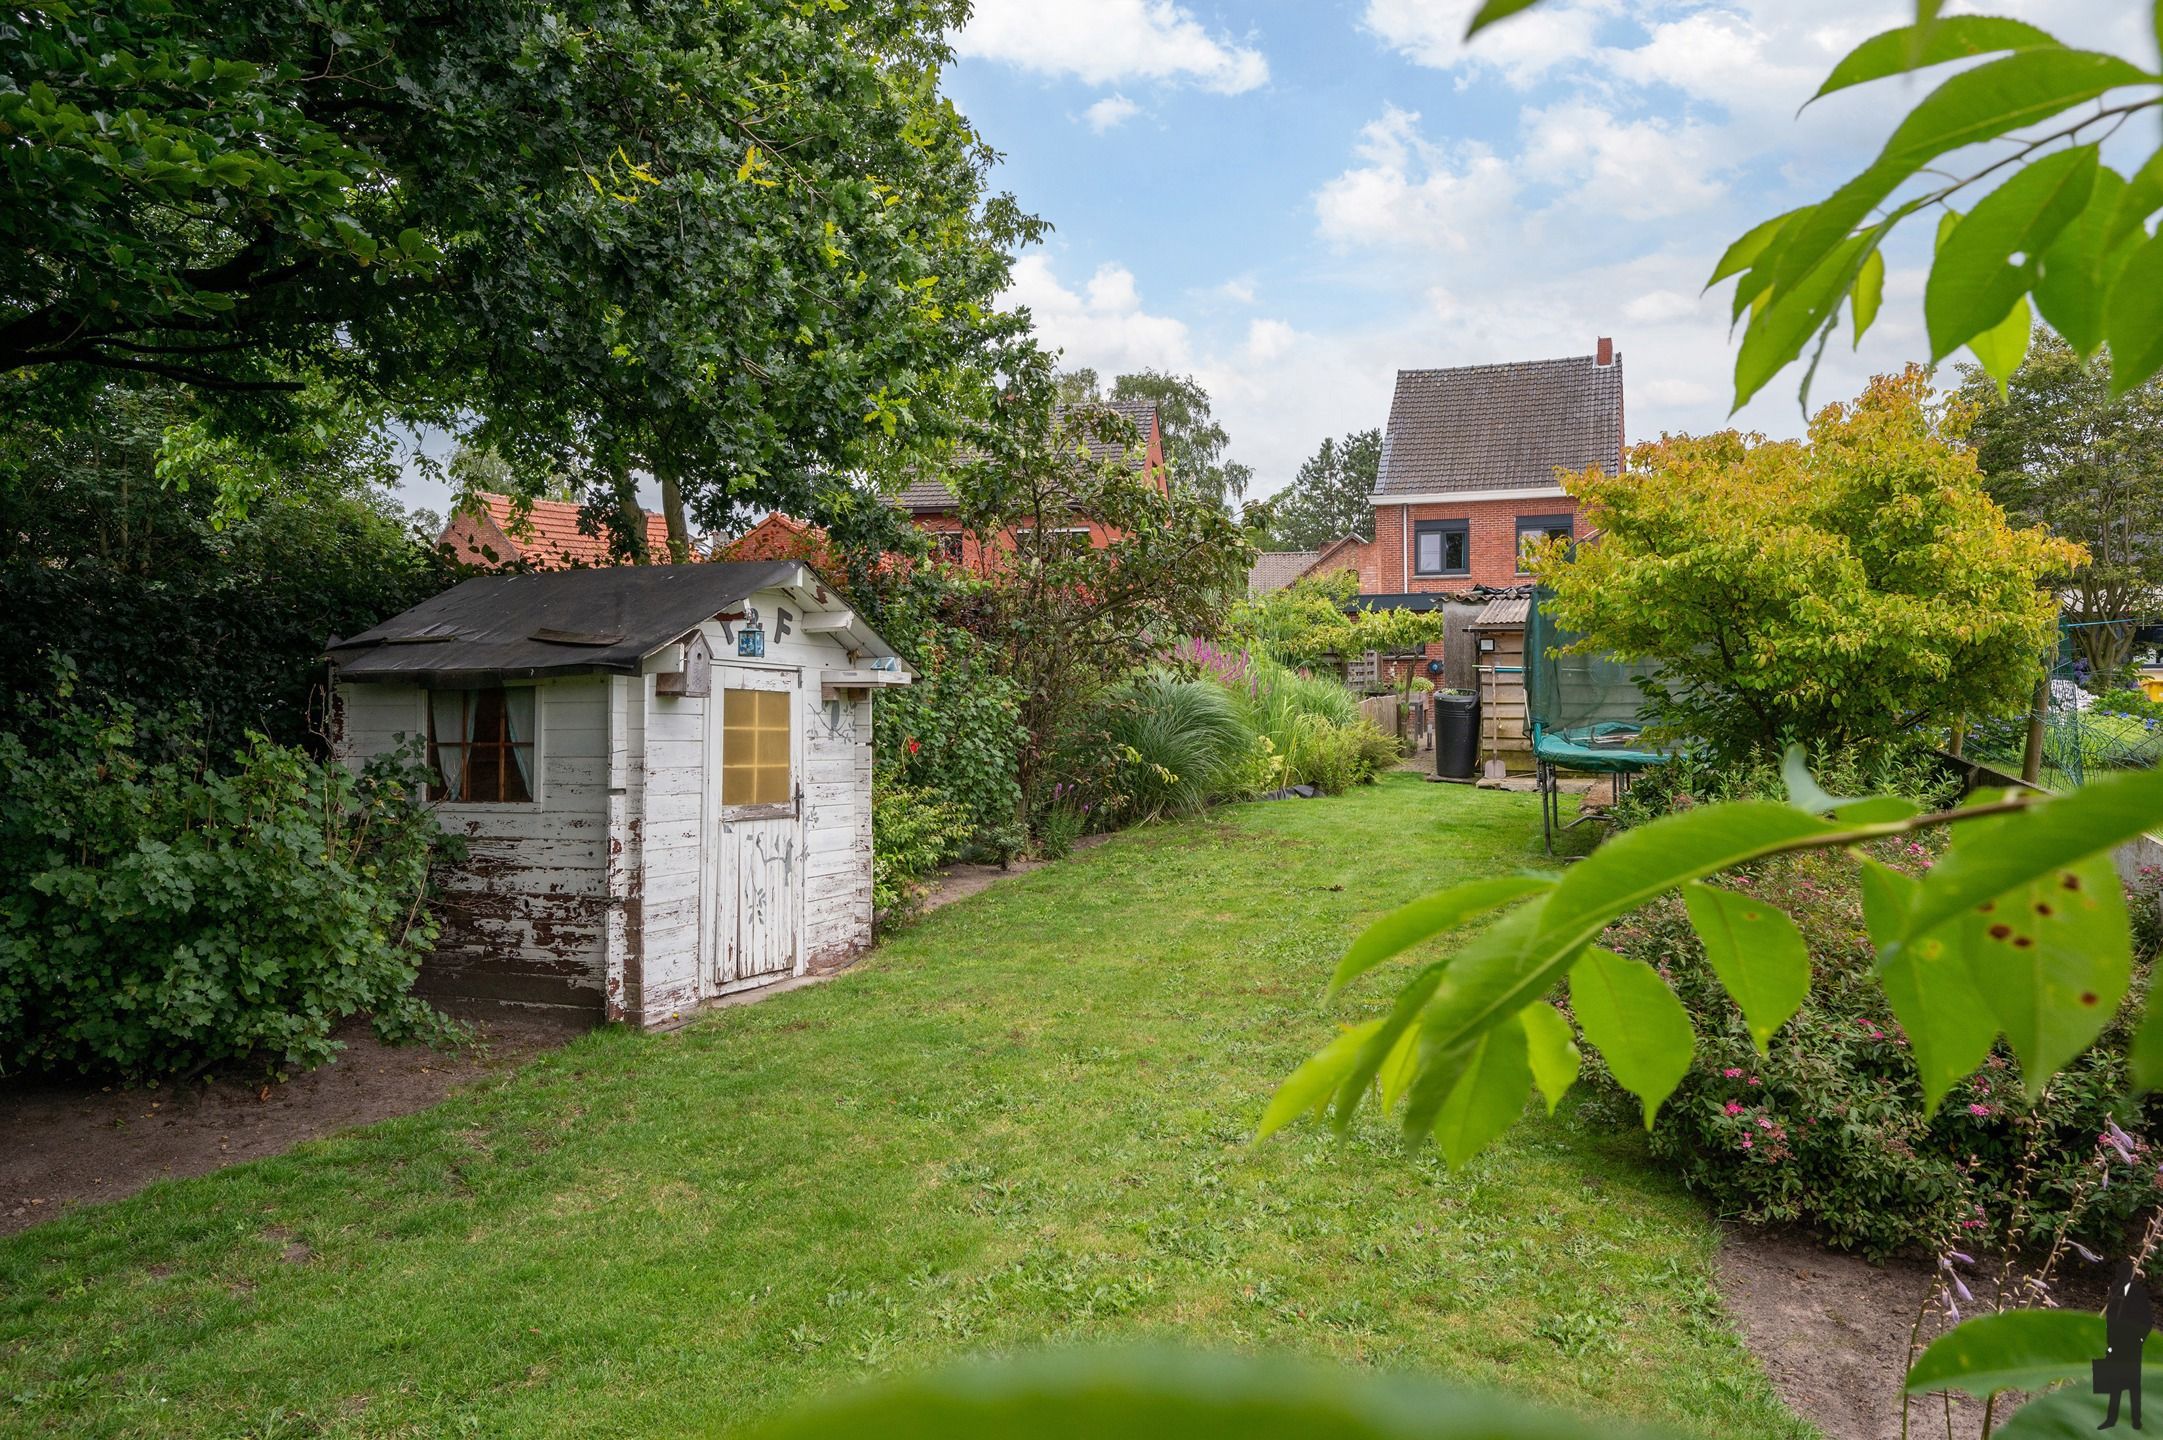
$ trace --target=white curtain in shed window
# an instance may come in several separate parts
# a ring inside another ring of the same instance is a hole
[[[511,751],[524,784],[526,797],[534,796],[533,753],[534,725],[537,690],[531,687],[507,688],[504,692],[507,738],[511,745]]]
[[[471,704],[470,691],[431,691],[429,698],[431,710],[431,737],[435,742],[436,764],[443,778],[446,798],[452,801],[464,799],[463,784],[467,747],[471,740],[477,707]]]

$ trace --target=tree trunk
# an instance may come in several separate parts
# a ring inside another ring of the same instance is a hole
[[[2050,683],[2050,668],[2046,665],[2036,687],[2032,701],[2021,776],[2024,782],[2031,785],[2039,785],[2046,715],[2051,696]]]
[[[692,557],[681,488],[674,466],[656,464],[653,468],[661,483],[662,506],[667,532],[671,563],[687,563]]]

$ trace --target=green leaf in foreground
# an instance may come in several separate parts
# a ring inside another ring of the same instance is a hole
[[[1529,1062],[1534,1080],[1551,1116],[1579,1074],[1582,1056],[1569,1023],[1552,1005],[1539,1001],[1520,1012],[1519,1018],[1526,1037]]]
[[[1682,891],[1691,924],[1705,947],[1710,965],[1741,1010],[1760,1055],[1767,1052],[1772,1034],[1798,1011],[1809,991],[1810,969],[1807,943],[1792,919],[1779,909],[1755,897],[1693,881]]]
[[[1986,16],[1956,16],[1924,25],[1902,26],[1867,39],[1836,64],[1812,100],[1856,85],[1991,52],[2059,44],[2051,35],[2022,21]]]
[[[1570,971],[1571,1006],[1587,1038],[1597,1047],[1617,1082],[1641,1099],[1648,1131],[1658,1109],[1687,1072],[1694,1047],[1694,1035],[1686,1012],[1667,985],[1649,965],[1594,947]]]
[[[909,1378],[884,1381],[816,1402],[753,1431],[754,1440],[1012,1440],[1094,1440],[1114,1436],[1178,1436],[1185,1440],[1591,1440],[1632,1434],[1607,1420],[1587,1421],[1543,1411],[1498,1394],[1457,1390],[1426,1379],[1266,1356],[1215,1356],[1155,1349],[1047,1351],[1004,1360],[972,1362]]]
[[[2095,186],[2100,159],[2098,147],[2086,146],[2050,154],[2026,166],[1976,204],[1938,247],[1925,289],[1924,310],[1934,360],[1940,360],[1968,341],[2001,325],[2031,284],[2033,266],[2013,263],[2015,254],[2034,260],[2085,210]]]
[[[1872,250],[1866,257],[1859,271],[1851,293],[1851,311],[1853,323],[1853,345],[1858,347],[1881,309],[1886,268],[1881,250]]]
[[[2126,191],[2126,183],[2114,170],[2099,168],[2087,206],[2040,257],[2040,269],[2031,296],[2042,317],[2084,357],[2094,354],[2102,343],[2104,306],[2120,265],[2130,253],[2132,245],[2112,240],[2112,228]]]
[[[2113,1016],[2130,983],[2130,933],[2121,884],[2107,853],[2049,873],[1985,902],[1980,911],[1956,922],[1972,978],[2019,1060],[2028,1094],[2035,1097],[2058,1069],[2091,1044]],[[1969,842],[2006,844],[2001,832]],[[1991,831],[2002,832],[2006,822],[1992,823]]]
[[[2103,328],[2111,350],[2113,399],[2125,395],[2163,369],[2163,234],[2148,238],[2133,251],[2119,272],[2106,303]]]
[[[1457,926],[1474,917],[1554,885],[1553,877],[1534,875],[1508,875],[1465,882],[1421,898],[1388,913],[1361,932],[1338,965],[1327,990],[1332,999],[1355,978],[1420,941]]]
[[[2104,1319],[2098,1314],[2070,1310],[2015,1309],[1973,1317],[1933,1342],[1910,1370],[1905,1387],[1911,1396],[1949,1388],[1984,1397],[2006,1389],[2038,1389],[2057,1381],[2088,1377],[2092,1360],[2105,1354],[2106,1341]]]
[[[1258,1138],[1267,1136],[1308,1111],[1322,1107],[1357,1060],[1361,1046],[1383,1026],[1378,1020],[1347,1028],[1301,1066],[1281,1084],[1273,1096],[1258,1127]]]
[[[1484,0],[1469,22],[1465,39],[1470,39],[1489,26],[1533,7],[1541,0]]]
[[[2014,844],[1961,845],[1936,865],[1924,881],[1909,917],[1908,936],[1919,936],[2009,890],[2109,850],[2163,823],[2163,770],[2119,771],[2096,779],[2073,792],[2033,802],[2019,823]],[[1887,948],[1897,951],[1906,939]]]
[[[1527,1055],[1527,1034],[1521,1025],[1504,1024],[1490,1028],[1474,1046],[1440,1111],[1434,1133],[1448,1164],[1454,1169],[1466,1164],[1521,1116],[1533,1078]]]
[[[1974,984],[1963,947],[1947,927],[1903,946],[1891,959],[1880,962],[1879,979],[1891,1009],[1904,1030],[1928,1109],[1933,1112],[1953,1086],[1974,1072],[1987,1057],[1998,1030],[1994,1012]]]

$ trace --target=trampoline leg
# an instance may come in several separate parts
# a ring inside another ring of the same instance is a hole
[[[1546,855],[1550,858],[1554,857],[1553,840],[1553,829],[1555,821],[1559,818],[1554,809],[1553,768],[1545,760],[1537,764],[1536,783],[1540,792],[1543,824],[1543,843]]]

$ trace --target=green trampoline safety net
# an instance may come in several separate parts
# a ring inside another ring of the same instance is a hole
[[[1548,591],[1538,590],[1528,608],[1525,661],[1528,714],[1537,758],[1562,768],[1595,773],[1631,773],[1667,760],[1667,752],[1644,741],[1638,713],[1644,697],[1637,680],[1655,672],[1650,663],[1623,664],[1601,653],[1570,653],[1568,649],[1580,636],[1557,626],[1550,613]]]

